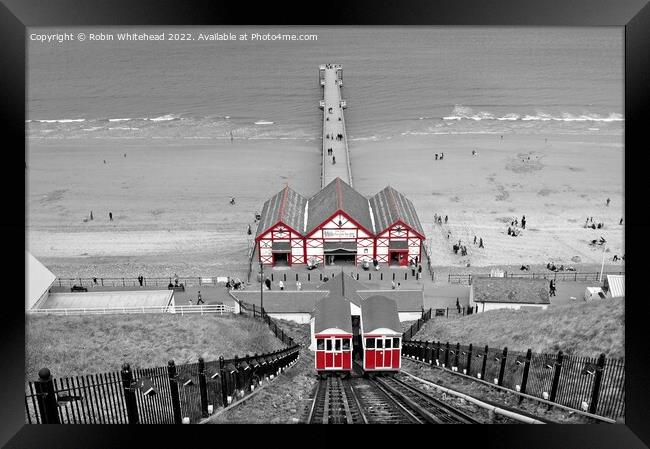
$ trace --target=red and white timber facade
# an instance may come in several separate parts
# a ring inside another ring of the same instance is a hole
[[[258,247],[259,260],[267,266],[303,264],[310,260],[323,264],[353,263],[357,265],[365,261],[382,263],[394,266],[406,266],[412,260],[421,263],[424,234],[412,202],[391,187],[387,187],[371,198],[364,197],[341,179],[336,178],[310,199],[306,199],[287,186],[264,204],[256,240]]]

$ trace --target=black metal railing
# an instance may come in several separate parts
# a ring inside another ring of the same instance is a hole
[[[601,277],[600,272],[576,272],[570,271],[554,272],[550,272],[533,273],[505,272],[503,277],[514,278],[540,279],[562,281],[598,282]],[[448,274],[448,283],[454,283],[471,285],[473,277],[489,277],[490,273],[484,274]],[[621,271],[617,272],[602,272],[603,279],[608,275],[624,275],[626,272]]]
[[[294,346],[295,344],[294,339],[284,332],[284,331],[266,312],[263,308],[235,299],[239,303],[242,313],[250,313],[252,317],[261,318],[267,324],[276,337],[282,341],[286,346]]]
[[[263,354],[257,354],[205,362],[201,359],[196,363],[176,365],[171,360],[167,367],[161,367],[131,370],[127,363],[117,372],[54,379],[48,369],[41,369],[38,381],[28,382],[25,397],[26,423],[111,424],[180,424],[184,422],[195,423],[207,417],[219,407],[226,408],[235,400],[248,394],[261,385],[262,381],[278,375],[298,358],[299,348],[297,344],[284,349]]]
[[[433,315],[433,309],[423,310],[421,317],[404,332],[402,336],[403,341],[410,340],[422,327],[426,322],[430,320]]]
[[[510,351],[506,348],[478,347],[428,341],[404,341],[402,352],[403,356],[419,360],[431,365],[455,371],[522,393],[536,397],[577,410],[613,419],[624,416],[624,359],[607,359],[603,353],[597,358],[566,356],[560,350],[557,354],[533,353],[530,349],[526,352]]]

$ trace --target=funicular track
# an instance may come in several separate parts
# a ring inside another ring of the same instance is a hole
[[[388,392],[393,399],[402,403],[404,407],[410,409],[421,420],[427,423],[442,424],[478,424],[478,421],[466,413],[455,408],[412,386],[395,377],[392,376],[388,377],[383,377],[372,380],[381,388]]]
[[[439,424],[458,423],[471,424],[479,422],[466,413],[439,400],[391,375],[366,379],[357,364],[353,377],[345,379],[332,375],[319,381],[307,421],[309,423],[345,423],[349,424],[376,423],[394,423]]]

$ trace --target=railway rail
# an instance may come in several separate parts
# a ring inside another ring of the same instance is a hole
[[[443,424],[454,423],[472,424],[480,422],[467,413],[441,401],[411,385],[394,377],[380,377],[371,379],[356,375],[346,380],[334,375],[320,380],[306,421],[311,424],[345,423],[350,424],[385,423]]]

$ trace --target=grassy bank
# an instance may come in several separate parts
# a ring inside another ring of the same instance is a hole
[[[535,352],[553,353],[562,350],[566,354],[596,357],[602,352],[608,357],[617,358],[624,358],[624,299],[613,300],[609,299],[590,303],[581,301],[574,304],[551,306],[546,310],[530,311],[496,310],[458,318],[433,318],[416,334],[415,339],[428,340],[465,344],[484,345],[501,348],[505,346],[512,350],[526,351],[529,347]]]
[[[147,314],[143,315],[77,316],[41,316],[27,315],[26,320],[26,379],[34,381],[40,368],[48,367],[56,377],[113,371],[119,370],[124,361],[130,363],[133,368],[165,366],[171,358],[178,364],[197,361],[200,355],[207,361],[229,356],[266,352],[281,348],[282,344],[273,335],[266,325],[260,321],[247,317],[228,315],[181,316],[162,314]]]

